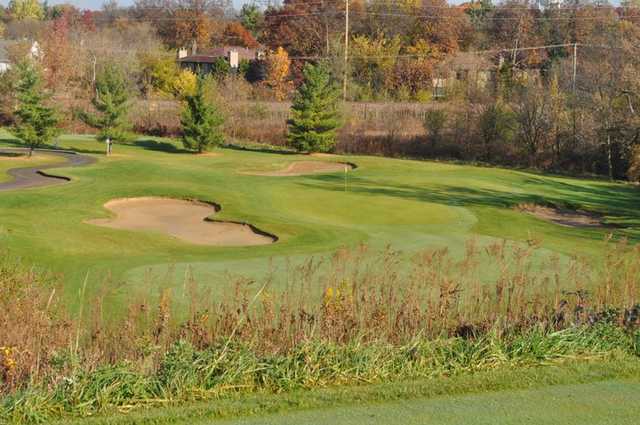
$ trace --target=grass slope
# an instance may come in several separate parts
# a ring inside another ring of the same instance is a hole
[[[0,245],[26,260],[63,273],[70,283],[69,296],[77,298],[77,288],[89,272],[90,290],[109,289],[115,301],[130,297],[133,290],[148,292],[157,288],[159,280],[145,279],[147,273],[162,275],[174,264],[176,277],[167,279],[168,284],[180,289],[185,269],[192,268],[198,281],[221,293],[228,287],[225,272],[261,276],[271,267],[282,269],[287,258],[299,259],[309,255],[326,253],[342,246],[353,246],[362,242],[378,247],[387,245],[408,252],[422,248],[448,246],[454,253],[463,251],[465,241],[472,237],[485,241],[501,238],[524,241],[533,237],[543,239],[543,247],[562,253],[597,254],[606,231],[599,229],[575,229],[552,224],[515,211],[511,207],[522,202],[546,201],[575,204],[605,214],[609,220],[636,227],[616,231],[620,236],[638,237],[640,191],[635,186],[595,180],[547,176],[513,170],[369,157],[314,158],[355,162],[360,167],[345,178],[343,173],[290,177],[270,177],[241,174],[243,170],[274,170],[310,157],[223,149],[216,155],[194,155],[183,151],[177,143],[165,140],[141,139],[131,144],[115,146],[115,156],[107,158],[102,155],[102,146],[90,137],[63,136],[59,146],[97,156],[99,161],[89,167],[55,170],[73,178],[73,182],[61,186],[0,193]],[[233,248],[193,246],[160,234],[108,229],[83,223],[85,219],[109,217],[109,212],[102,207],[109,199],[135,196],[161,196],[197,199],[221,203],[224,209],[216,218],[249,222],[280,237],[280,242],[270,246]],[[0,135],[0,146],[14,146],[16,142],[5,133]],[[108,272],[113,279],[103,279]]]

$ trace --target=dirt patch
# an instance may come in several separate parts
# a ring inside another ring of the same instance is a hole
[[[204,153],[199,153],[195,155],[198,157],[221,157],[222,155],[222,153],[218,152],[202,152]]]
[[[337,162],[317,161],[299,161],[289,164],[285,169],[268,172],[244,172],[243,174],[257,175],[262,176],[298,176],[322,173],[329,173],[349,171],[355,168],[353,164]]]
[[[217,206],[208,203],[167,198],[142,197],[138,198],[117,199],[107,202],[104,207],[115,213],[115,218],[87,220],[86,223],[104,227],[137,231],[158,231],[172,236],[189,243],[200,245],[225,246],[249,246],[264,245],[274,243],[278,238],[260,231],[251,225],[243,223],[216,221],[208,218],[219,210]]]
[[[532,215],[544,220],[568,227],[600,227],[598,228],[611,227],[603,223],[603,219],[601,215],[595,213],[579,210],[574,210],[550,206],[546,206],[535,204],[520,204],[515,209]]]

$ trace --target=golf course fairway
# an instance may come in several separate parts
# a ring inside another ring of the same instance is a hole
[[[97,159],[95,163],[80,167],[53,169],[55,173],[72,179],[68,183],[47,187],[0,191],[0,246],[23,261],[63,275],[70,304],[78,304],[78,288],[86,281],[88,291],[107,290],[115,304],[129,296],[132,291],[154,291],[157,280],[148,276],[166,276],[169,269],[175,276],[162,279],[179,290],[188,270],[202,287],[224,294],[231,274],[258,278],[273,269],[280,273],[287,261],[300,261],[311,256],[323,256],[341,247],[354,247],[362,243],[378,250],[388,246],[405,253],[445,246],[455,255],[463,252],[466,241],[472,238],[482,244],[501,239],[522,242],[535,238],[545,250],[563,255],[599,255],[606,234],[637,240],[640,235],[640,191],[635,185],[537,174],[523,171],[444,163],[369,157],[288,155],[226,148],[216,150],[213,154],[197,155],[183,150],[177,141],[147,138],[115,146],[114,155],[105,157],[102,145],[90,136],[61,136],[59,146]],[[247,224],[277,238],[277,242],[247,246],[211,246],[194,244],[153,229],[138,231],[97,226],[87,221],[112,219],[115,214],[104,205],[120,198],[155,197],[198,201],[221,206],[214,220]],[[607,227],[564,226],[518,210],[516,206],[528,203],[569,205],[598,214]],[[57,160],[39,152],[31,160],[4,158],[0,163],[0,179],[7,179],[6,171],[30,161],[39,164]],[[312,167],[311,174],[280,175],[295,163],[332,162],[330,168]],[[21,146],[6,132],[0,134],[0,149]],[[358,166],[351,170],[341,164]]]

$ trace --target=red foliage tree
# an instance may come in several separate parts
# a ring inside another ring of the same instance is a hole
[[[223,40],[225,44],[232,45],[237,45],[248,48],[257,48],[259,44],[250,32],[239,22],[232,22],[226,26],[223,35]]]

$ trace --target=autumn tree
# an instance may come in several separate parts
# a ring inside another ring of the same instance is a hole
[[[241,23],[237,22],[232,22],[227,25],[223,34],[223,39],[225,44],[232,45],[236,45],[248,48],[257,48],[259,45],[253,36]]]
[[[107,154],[111,154],[111,144],[116,141],[125,141],[128,128],[131,126],[128,120],[129,100],[129,88],[126,80],[121,70],[115,64],[106,64],[98,75],[95,84],[95,94],[92,100],[92,104],[96,112],[77,111],[77,116],[88,125],[98,130],[98,140],[107,143]]]
[[[175,11],[175,33],[174,42],[175,46],[190,46],[194,44],[199,47],[204,47],[208,46],[214,30],[213,23],[204,11],[185,9]]]
[[[509,57],[504,59],[509,60],[514,68],[520,68],[539,64],[546,60],[547,51],[543,50],[535,50],[521,51],[516,49],[524,47],[544,45],[544,38],[541,32],[541,27],[536,25],[541,17],[539,9],[531,8],[527,0],[509,0],[492,10],[490,18],[490,24],[487,29],[489,38],[492,46],[512,49],[509,53]]]
[[[19,79],[16,88],[18,105],[15,112],[16,122],[14,129],[16,137],[22,140],[29,148],[29,157],[35,148],[50,143],[59,133],[58,125],[59,119],[57,112],[45,104],[49,96],[44,90],[40,73],[31,62],[23,62],[18,65],[18,75]]]
[[[341,124],[341,120],[339,106],[341,94],[339,89],[328,70],[322,65],[307,64],[303,71],[304,79],[294,98],[291,110],[291,117],[288,123],[288,139],[290,144],[299,151],[308,152],[328,152],[334,149],[336,141],[336,133]]]
[[[65,13],[49,23],[48,31],[44,35],[42,46],[43,50],[43,63],[45,71],[47,85],[52,88],[59,87],[68,87],[69,81],[74,71],[78,68],[77,63],[73,61],[73,50],[70,39],[70,24],[69,17]]]
[[[195,94],[197,77],[194,73],[187,69],[181,69],[173,57],[160,57],[149,55],[143,58],[144,78],[149,87],[153,92],[162,96],[171,96],[179,99],[183,99],[188,96]]]
[[[265,20],[264,31],[260,41],[273,49],[281,46],[293,56],[317,56],[320,52],[325,55],[329,54],[332,46],[331,40],[333,35],[344,36],[344,0],[322,0],[318,1],[296,0],[285,0],[280,8],[269,8],[265,13]]]
[[[353,53],[351,63],[351,75],[355,83],[361,87],[359,97],[365,100],[385,94],[386,89],[393,86],[394,76],[394,71],[401,48],[401,40],[398,36],[391,39],[385,37],[383,33],[379,33],[374,37],[370,37],[362,35],[355,36],[352,41]]]
[[[224,135],[222,128],[224,121],[224,117],[215,104],[207,101],[205,97],[203,80],[199,78],[197,83],[196,94],[186,97],[186,102],[183,110],[181,122],[182,128],[182,142],[187,149],[201,153],[207,150],[211,147],[220,146],[224,141]]]
[[[42,4],[37,0],[10,0],[8,7],[10,12],[13,19],[19,20],[30,19],[38,20],[44,18],[44,10]]]
[[[267,61],[267,77],[264,83],[273,90],[277,100],[282,101],[288,97],[293,85],[289,79],[291,62],[287,52],[283,47],[279,47],[276,51],[269,55]]]

